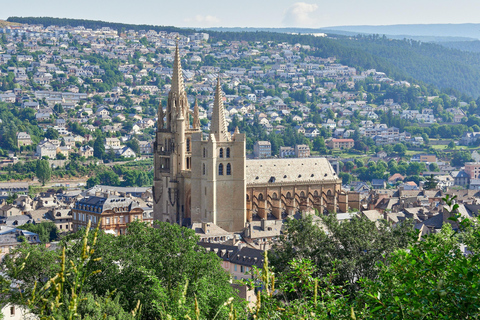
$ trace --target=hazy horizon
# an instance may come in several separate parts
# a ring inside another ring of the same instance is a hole
[[[400,2],[394,2],[375,0],[367,0],[360,2],[353,0],[339,0],[334,3],[316,0],[304,2],[285,0],[266,0],[259,2],[248,0],[237,2],[214,0],[202,1],[178,0],[174,3],[144,0],[134,2],[123,0],[114,1],[110,0],[102,1],[86,0],[82,1],[62,0],[51,0],[47,2],[40,2],[36,0],[22,0],[12,1],[0,0],[3,20],[11,16],[46,16],[50,17],[101,20],[110,22],[161,25],[196,28],[214,27],[265,28],[280,28],[289,27],[312,28],[359,26],[380,26],[426,24],[451,24],[480,23],[480,18],[477,14],[480,4],[474,0],[461,0],[454,2],[446,0],[438,0],[433,5],[431,1],[421,0],[407,0]]]

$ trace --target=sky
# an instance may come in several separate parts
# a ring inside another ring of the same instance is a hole
[[[327,0],[307,0],[303,2],[284,0],[243,0],[239,1],[223,0],[114,0],[0,0],[0,19],[6,19],[10,16],[42,16],[99,20],[114,22],[175,26],[180,27],[299,27],[316,28],[332,26],[357,25],[429,24],[434,23],[480,23],[480,0],[474,0]]]

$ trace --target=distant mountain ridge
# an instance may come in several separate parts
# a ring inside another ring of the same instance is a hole
[[[324,33],[330,36],[340,35],[345,36],[356,36],[360,34],[366,35],[373,34],[379,34],[383,35],[383,33],[378,33],[354,31],[348,31],[340,29],[336,29],[336,27],[322,28],[296,28],[292,27],[286,28],[266,28],[244,27],[210,27],[202,30],[211,30],[221,32],[265,32],[288,33],[309,34]],[[429,35],[393,34],[385,34],[388,38],[401,40],[408,39],[425,42],[446,42],[469,41],[473,41],[477,40],[476,38],[460,36]]]
[[[335,26],[322,28],[322,30],[337,31],[344,31],[356,33],[373,34],[421,36],[446,37],[456,37],[480,39],[480,24],[476,23],[466,23],[464,24],[409,24],[387,25],[371,26],[373,25],[353,26]]]

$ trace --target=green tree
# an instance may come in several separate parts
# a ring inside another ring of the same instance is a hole
[[[86,293],[83,301],[81,301],[78,307],[78,314],[82,316],[83,319],[96,320],[106,319],[111,320],[133,320],[138,318],[130,312],[125,311],[122,307],[119,294],[112,298],[111,295],[102,296],[98,296],[89,292]]]
[[[119,176],[114,172],[110,170],[105,170],[97,175],[100,184],[102,185],[115,186],[119,186],[120,184]]]
[[[313,139],[313,150],[318,151],[321,153],[325,153],[326,151],[326,147],[325,142],[323,137],[319,136],[318,136]]]
[[[55,104],[53,110],[58,113],[61,114],[65,112],[63,106],[60,104]]]
[[[437,164],[435,163],[430,163],[429,166],[429,170],[433,172],[438,172],[439,170],[439,168]]]
[[[196,297],[201,314],[201,318],[212,319],[226,301],[235,295],[229,283],[230,276],[222,269],[218,257],[212,253],[207,253],[197,245],[198,238],[193,230],[188,229],[167,223],[159,223],[156,228],[149,227],[142,223],[134,223],[128,224],[128,231],[126,235],[117,237],[105,234],[99,234],[94,258],[102,258],[93,264],[91,270],[102,270],[102,272],[94,275],[87,280],[88,287],[92,289],[92,293],[103,296],[115,290],[120,296],[120,301],[125,310],[134,310],[139,300],[142,306],[142,318],[166,318],[164,314],[170,314],[174,318],[185,318],[184,314],[191,312],[189,317],[194,318],[195,302]],[[185,289],[185,307],[179,308],[176,302]],[[226,311],[220,311],[219,319],[226,318]]]
[[[480,239],[478,227],[478,220],[472,223],[467,219],[460,222],[461,232],[454,232],[450,223],[445,223],[439,233],[433,233],[423,237],[422,241],[415,241],[407,248],[398,250],[380,264],[381,268],[377,279],[362,279],[363,292],[360,301],[369,305],[369,316],[373,319],[392,319],[400,317],[404,319],[475,319],[479,317],[480,304],[478,286],[480,282],[480,273],[478,245]],[[471,254],[465,254],[462,248],[467,242],[472,249]],[[451,209],[451,216],[459,205],[453,206],[446,197],[447,204]],[[453,215],[451,220],[459,222],[458,215]]]
[[[134,170],[129,170],[123,174],[123,181],[122,185],[128,187],[137,186],[137,180],[139,173],[138,171]]]
[[[399,143],[395,145],[393,149],[398,155],[403,156],[406,154],[407,148],[404,144],[400,143]]]
[[[139,141],[135,138],[132,139],[126,142],[126,146],[130,147],[136,154],[140,154],[140,148]]]
[[[96,185],[99,185],[100,184],[100,180],[97,176],[93,176],[89,178],[86,183],[87,188],[91,188]]]
[[[345,164],[345,169],[347,172],[351,172],[354,169],[355,165],[353,161],[347,161]]]
[[[58,240],[58,230],[56,225],[52,222],[40,222],[42,223],[34,224],[25,224],[21,226],[22,231],[23,230],[27,230],[35,233],[39,235],[40,241],[43,243],[48,243],[52,241]]]
[[[438,180],[436,180],[432,173],[429,177],[427,177],[424,185],[424,189],[429,190],[431,190],[436,189],[438,182]]]
[[[454,151],[451,161],[451,165],[456,167],[460,167],[465,165],[465,162],[469,162],[472,161],[471,153],[467,151],[462,151],[464,150],[460,151]]]
[[[421,162],[410,162],[408,165],[406,172],[407,175],[419,175],[425,171],[426,171],[426,167],[425,163]]]
[[[152,183],[152,181],[149,177],[146,171],[140,171],[137,176],[136,179],[136,185],[140,187],[141,187],[153,184]]]
[[[281,273],[288,268],[288,262],[294,259],[304,258],[312,261],[317,269],[313,276],[324,277],[334,272],[338,274],[332,282],[338,285],[347,285],[350,292],[356,292],[358,288],[357,280],[361,278],[375,279],[378,272],[377,262],[382,261],[397,248],[405,248],[410,240],[409,234],[413,224],[409,220],[393,228],[385,221],[372,222],[367,219],[355,218],[350,221],[340,223],[333,214],[328,216],[320,216],[321,223],[314,223],[312,216],[308,216],[304,219],[296,220],[292,219],[287,222],[285,233],[269,253],[269,258],[276,271]],[[324,231],[323,227],[328,230],[328,234]]]
[[[51,128],[48,128],[45,134],[45,136],[48,140],[49,139],[55,140],[59,138],[59,134],[58,131],[50,127]]]
[[[94,156],[99,159],[104,159],[105,155],[105,148],[104,141],[103,137],[99,136],[98,136],[95,141],[94,144]]]
[[[36,175],[38,179],[42,184],[44,186],[46,182],[50,181],[51,175],[51,169],[48,160],[40,159],[36,161]]]

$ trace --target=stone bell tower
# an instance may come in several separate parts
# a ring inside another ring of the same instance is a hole
[[[184,225],[189,224],[191,195],[191,164],[192,156],[191,137],[193,132],[199,132],[198,106],[196,103],[193,118],[193,127],[190,127],[190,117],[191,113],[184,86],[179,48],[177,43],[176,47],[171,84],[171,89],[168,95],[167,107],[165,113],[160,103],[158,111],[156,138],[154,145],[154,183],[153,187],[154,207],[154,219]]]
[[[209,135],[208,139],[204,139],[202,133],[194,133],[192,137],[193,147],[192,163],[193,167],[191,184],[194,191],[192,195],[191,217],[193,222],[211,222],[228,231],[240,231],[245,227],[246,217],[246,201],[245,148],[245,135],[240,133],[237,128],[233,134],[229,133],[225,118],[222,93],[220,85],[220,79],[218,79]]]

